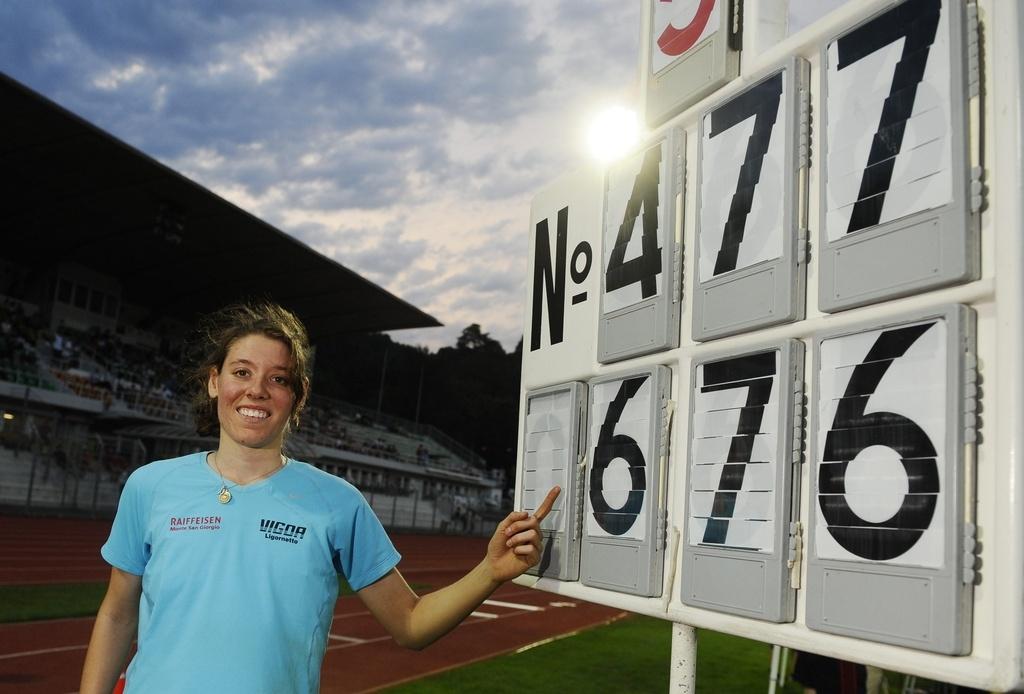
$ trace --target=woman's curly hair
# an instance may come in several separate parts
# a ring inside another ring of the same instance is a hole
[[[228,306],[204,317],[191,344],[193,355],[187,380],[192,393],[192,408],[197,431],[201,435],[217,435],[220,427],[217,412],[217,400],[209,396],[208,385],[211,369],[221,370],[231,346],[237,340],[255,334],[278,340],[288,346],[292,359],[289,382],[295,397],[289,421],[289,427],[297,427],[308,396],[311,372],[311,349],[307,332],[300,320],[291,312],[279,305],[268,301],[255,302],[251,301]]]

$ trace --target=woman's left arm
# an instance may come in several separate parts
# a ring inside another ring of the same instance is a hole
[[[446,587],[419,597],[409,586],[396,568],[381,579],[357,592],[359,597],[399,645],[417,650],[425,647],[451,630],[469,615],[503,583],[516,577],[539,562],[542,548],[540,524],[550,511],[561,490],[554,486],[533,516],[523,512],[512,512],[498,526],[489,542],[486,557],[461,579]]]

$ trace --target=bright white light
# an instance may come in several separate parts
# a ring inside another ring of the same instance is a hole
[[[630,151],[637,142],[639,137],[639,123],[635,112],[620,106],[615,106],[604,110],[595,117],[588,131],[588,145],[593,156],[603,162],[609,162],[620,157]]]

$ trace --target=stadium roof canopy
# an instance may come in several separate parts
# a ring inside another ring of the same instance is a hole
[[[296,311],[306,324],[314,340],[331,334],[440,326],[440,322],[429,315],[33,91],[0,72],[0,162],[4,204],[0,208],[0,226],[3,230],[0,257],[41,269],[72,261],[119,279],[127,301],[152,308],[154,317],[169,316],[191,323],[197,315],[243,298],[270,298]]]

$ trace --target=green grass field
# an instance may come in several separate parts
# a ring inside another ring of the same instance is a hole
[[[485,691],[492,693],[573,691],[631,693],[668,691],[671,625],[665,621],[641,616],[632,616],[605,626],[592,629],[517,653],[498,657],[386,690],[398,694],[419,694]],[[771,652],[771,645],[702,630],[698,632],[697,692],[723,694],[767,691]],[[785,688],[777,691],[783,694],[799,694],[803,689],[790,681]]]
[[[106,582],[0,586],[0,623],[18,622],[58,618],[92,616],[96,614],[106,590]],[[352,595],[353,592],[343,577],[339,577],[339,596]],[[430,585],[419,583],[412,583],[413,589],[418,591],[430,589]]]
[[[0,623],[17,622],[57,618],[90,616],[95,615],[106,591],[106,582],[70,583],[69,584],[0,586]]]

